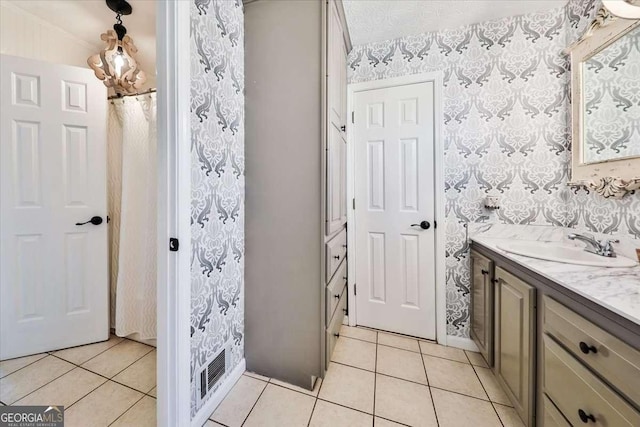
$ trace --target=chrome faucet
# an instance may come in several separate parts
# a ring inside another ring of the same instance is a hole
[[[575,233],[572,233],[567,236],[569,240],[578,240],[582,241],[586,243],[585,251],[598,255],[606,257],[617,257],[613,247],[612,243],[619,243],[619,240],[611,239],[606,239],[599,241],[590,235],[583,235]]]

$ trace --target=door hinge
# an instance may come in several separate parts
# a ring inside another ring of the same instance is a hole
[[[357,295],[357,286],[355,282],[354,285],[354,295]]]
[[[437,221],[434,220],[434,228],[437,228]]]
[[[352,209],[354,210],[356,209],[355,198],[353,198],[352,201]]]
[[[177,252],[179,249],[179,240],[176,238],[170,238],[169,245],[169,250],[173,252]]]
[[[355,114],[353,110],[351,115],[352,121],[352,123],[356,123],[355,122],[354,114]]]

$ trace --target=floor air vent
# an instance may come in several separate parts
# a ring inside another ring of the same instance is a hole
[[[216,385],[226,374],[229,362],[230,350],[229,345],[225,345],[222,350],[211,359],[202,369],[199,374],[198,395],[200,402],[205,401],[210,393],[215,387]]]

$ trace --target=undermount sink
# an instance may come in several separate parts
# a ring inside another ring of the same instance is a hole
[[[609,267],[632,267],[638,265],[635,261],[619,255],[616,257],[607,257],[601,256],[584,251],[582,247],[566,246],[554,243],[532,242],[511,242],[497,245],[499,249],[515,254],[533,258],[556,262],[588,266]]]

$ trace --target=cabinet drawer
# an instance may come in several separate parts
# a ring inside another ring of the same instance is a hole
[[[543,427],[571,427],[564,417],[545,394],[543,397]]]
[[[347,264],[344,260],[326,288],[326,323],[329,324],[339,302],[343,291],[345,288],[347,281]]]
[[[627,345],[576,313],[545,295],[544,300],[544,327],[545,331],[563,345],[579,359],[614,387],[627,396],[631,401],[640,407],[640,352]]]
[[[346,292],[343,292],[335,312],[326,331],[326,369],[328,369],[329,363],[331,360],[332,354],[339,336],[339,332],[343,321],[344,315],[343,309],[346,309]]]
[[[347,248],[347,234],[346,229],[344,229],[327,243],[326,244],[326,279],[328,283],[340,264],[346,256]]]
[[[543,383],[544,391],[572,426],[587,423],[592,426],[613,427],[635,427],[640,426],[640,414],[621,397],[593,374],[548,335],[544,333],[543,366]]]

